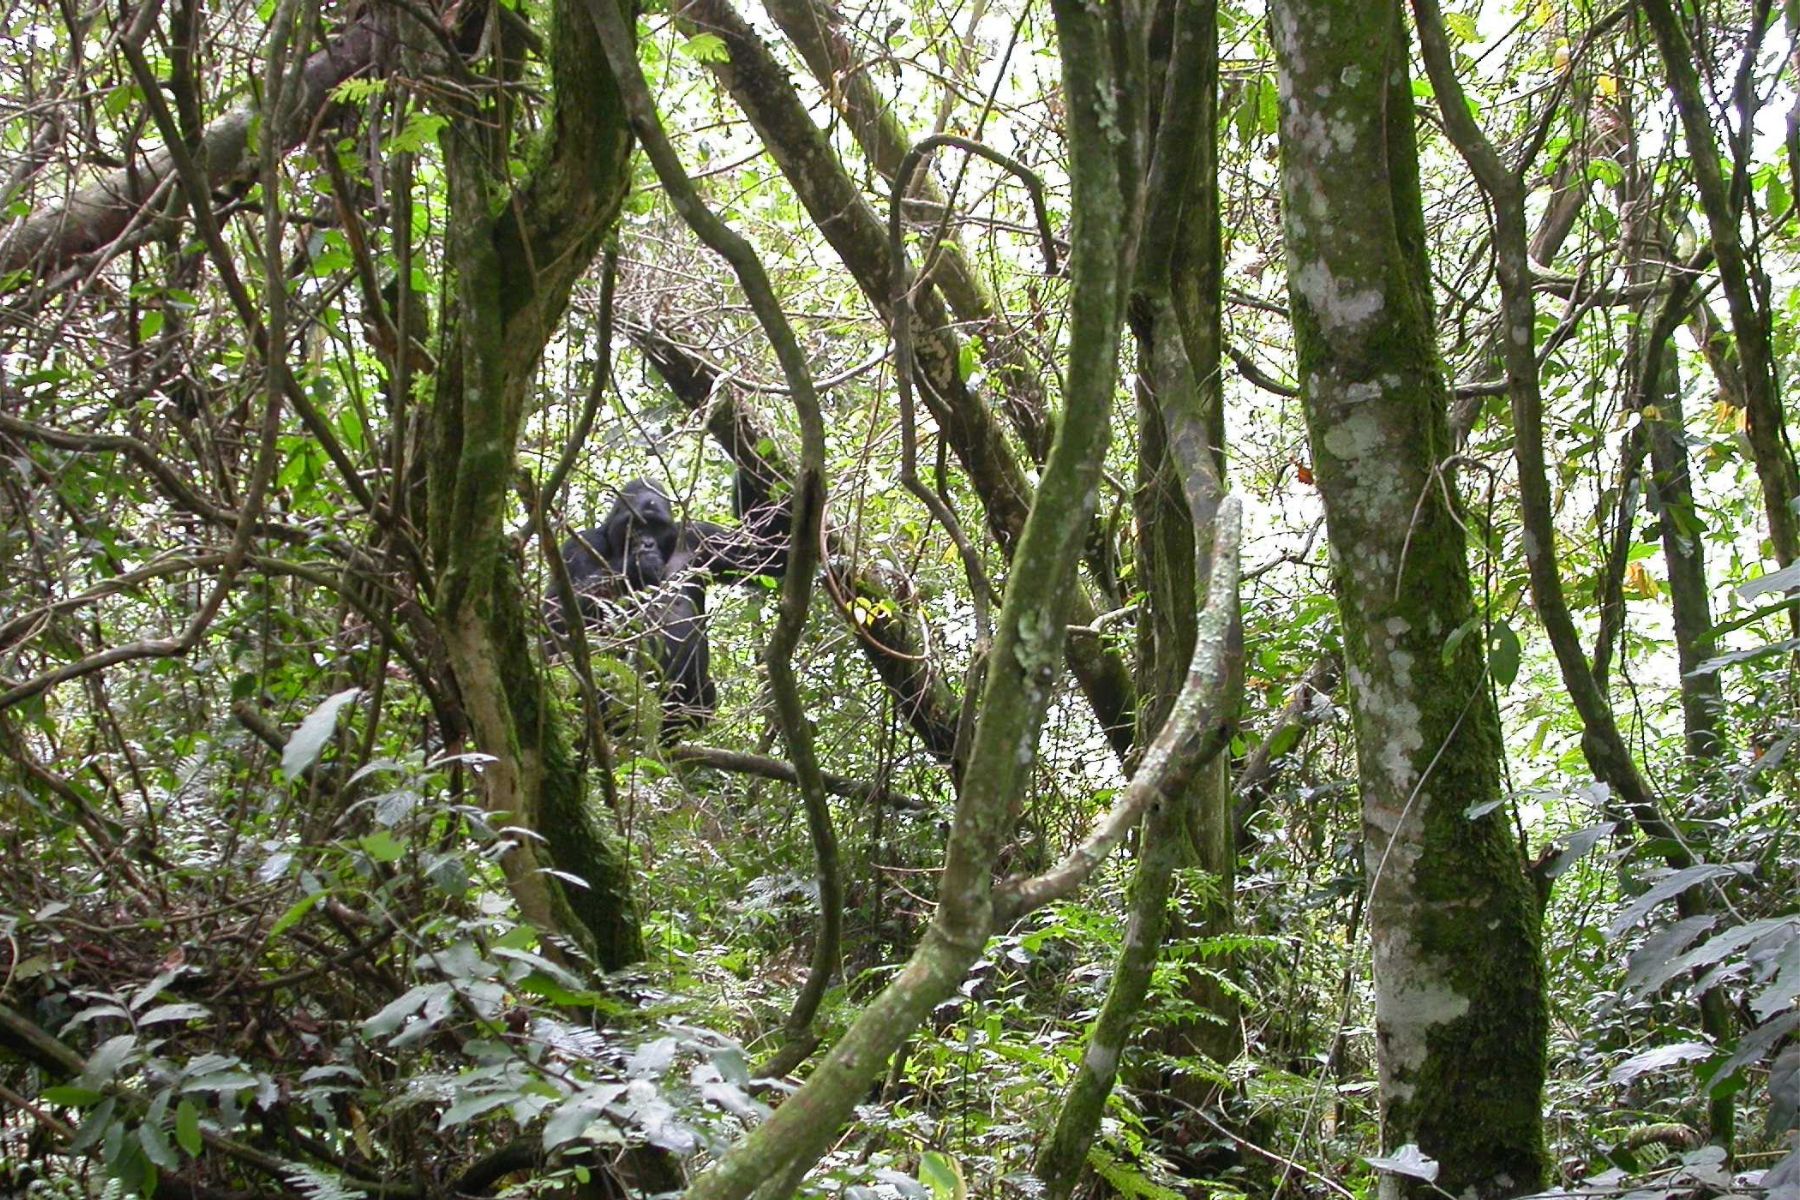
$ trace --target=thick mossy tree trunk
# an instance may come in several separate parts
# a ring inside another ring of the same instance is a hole
[[[434,402],[430,521],[436,613],[478,750],[492,759],[479,769],[487,808],[542,839],[519,837],[502,862],[522,912],[541,932],[569,937],[606,970],[640,959],[642,946],[625,859],[592,808],[541,663],[506,529],[520,430],[537,361],[564,314],[570,289],[594,258],[628,188],[630,139],[616,89],[590,22],[578,2],[560,0],[551,7],[552,112],[521,184],[510,175],[509,113],[502,104],[455,110],[443,136],[451,202],[447,248],[456,283],[448,349]],[[545,867],[580,878],[587,886],[567,886]]]
[[[1290,295],[1315,475],[1326,507],[1359,757],[1385,1146],[1415,1144],[1440,1166],[1434,1185],[1406,1175],[1383,1175],[1383,1195],[1506,1196],[1539,1189],[1548,1177],[1541,1114],[1547,1018],[1537,909],[1502,803],[1498,719],[1490,696],[1449,458],[1448,395],[1434,342],[1405,27],[1395,0],[1285,0],[1271,9],[1282,101],[1282,170]]]

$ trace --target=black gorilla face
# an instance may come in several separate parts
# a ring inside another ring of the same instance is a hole
[[[716,706],[716,689],[710,675],[705,602],[708,582],[784,574],[791,517],[789,502],[772,499],[764,482],[740,474],[734,489],[734,507],[743,525],[733,530],[705,521],[677,522],[669,496],[640,478],[624,484],[603,522],[568,539],[560,549],[582,623],[596,627],[619,618],[606,602],[628,593],[648,592],[639,608],[650,620],[645,643],[665,680],[663,738],[677,737],[682,729],[704,725]],[[546,602],[546,621],[557,635],[566,633],[569,622],[554,599]]]
[[[608,551],[609,565],[622,574],[632,589],[655,586],[667,577],[680,537],[668,498],[653,486],[640,480],[634,480],[625,486],[603,525],[603,538]]]

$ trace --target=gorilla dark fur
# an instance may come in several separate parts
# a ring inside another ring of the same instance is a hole
[[[734,506],[744,523],[735,529],[703,521],[677,522],[668,496],[641,478],[626,483],[602,524],[571,537],[560,549],[586,625],[603,626],[617,619],[602,602],[632,593],[651,593],[641,607],[653,655],[664,677],[662,737],[669,741],[685,728],[704,726],[716,709],[717,690],[710,676],[710,652],[704,614],[708,579],[738,580],[759,576],[780,576],[785,568],[789,515],[785,506],[772,501],[741,474],[734,490]],[[559,606],[551,600],[547,613],[553,631],[565,632]]]

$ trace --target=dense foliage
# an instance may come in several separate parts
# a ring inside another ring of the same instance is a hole
[[[1047,1145],[1088,1074],[1102,1084],[1074,1144],[1083,1195],[1364,1195],[1436,1178],[1431,1148],[1385,1138],[1363,787],[1353,720],[1365,630],[1337,605],[1318,473],[1349,433],[1307,428],[1290,290],[1318,299],[1280,213],[1284,92],[1266,11],[1238,5],[663,3],[554,2],[88,6],[20,0],[0,22],[0,961],[0,1191],[33,1196],[618,1196],[681,1191],[788,1108],[819,1143],[769,1159],[767,1192],[938,1200],[1058,1192]],[[1800,192],[1799,17],[1765,4],[1419,4],[1407,19],[1415,121],[1437,384],[1453,446],[1433,459],[1434,572],[1467,559],[1471,617],[1428,635],[1458,714],[1492,705],[1498,795],[1451,806],[1524,864],[1538,907],[1549,1023],[1542,1104],[1551,1185],[1610,1194],[1800,1197],[1800,834],[1795,825],[1800,494],[1782,386],[1800,370],[1795,201]],[[652,479],[689,519],[737,527],[743,477],[764,480],[794,519],[794,571],[712,583],[707,624],[718,716],[665,744],[641,625],[551,635],[564,537],[598,523],[627,479]],[[831,1063],[908,989],[922,1009],[853,1080]],[[1190,174],[1152,171],[1149,148],[1190,110],[1202,127]],[[1166,405],[1168,344],[1183,346],[1194,417]],[[1180,9],[1217,21],[1197,50],[1171,32]],[[855,1103],[847,1123],[797,1089],[809,1079]],[[1163,758],[1152,743],[1168,712],[1190,736]],[[1331,4],[1288,2],[1272,18],[1328,20]],[[1451,1081],[1474,1112],[1495,1099],[1473,1078]],[[1102,1061],[1114,1013],[1126,1030],[1123,1061]],[[1243,504],[1242,583],[1229,515]]]

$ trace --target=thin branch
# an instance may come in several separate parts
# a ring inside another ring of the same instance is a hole
[[[1238,614],[1242,503],[1228,495],[1219,502],[1212,538],[1213,558],[1206,603],[1198,617],[1195,646],[1186,677],[1167,718],[1114,805],[1096,821],[1085,840],[1058,863],[1038,876],[1009,878],[994,889],[995,926],[1003,927],[1041,906],[1073,894],[1137,824],[1149,805],[1158,799],[1182,794],[1188,781],[1228,745],[1230,722],[1226,719],[1232,663],[1231,630]]]

